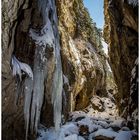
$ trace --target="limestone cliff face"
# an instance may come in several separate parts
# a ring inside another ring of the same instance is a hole
[[[58,0],[57,3],[57,7],[59,23],[59,28],[61,39],[61,53],[64,78],[64,91],[68,100],[70,101],[68,105],[68,111],[79,110],[85,108],[88,104],[92,96],[96,94],[97,92],[101,94],[106,94],[106,58],[104,54],[100,54],[100,52],[98,44],[94,40],[95,38],[92,32],[93,30],[90,19],[89,15],[83,4],[82,0],[63,0],[65,1]]]
[[[132,115],[133,111],[138,107],[137,103],[138,97],[138,92],[134,91],[132,95],[136,97],[131,100],[131,104],[128,100],[133,97],[132,96],[130,88],[132,86],[131,73],[132,69],[136,66],[135,62],[138,56],[138,1],[125,0],[123,1],[119,0],[115,0],[109,1],[111,0],[105,0],[104,5],[105,22],[104,31],[104,37],[108,43],[109,45],[109,60],[112,70],[114,74],[115,80],[118,87],[119,92],[118,97],[118,104],[120,112],[121,115],[125,117],[129,116],[132,117]],[[133,110],[130,111],[131,106],[133,106]],[[135,79],[135,85],[137,85],[137,81]],[[120,100],[122,101],[120,104]]]
[[[91,22],[88,13],[85,9],[81,0],[60,0],[56,1],[37,0],[39,1],[25,0],[20,0],[12,1],[2,1],[2,12],[3,16],[2,21],[2,53],[3,57],[2,64],[2,112],[3,118],[2,122],[3,138],[5,140],[20,140],[29,138],[27,134],[29,133],[34,134],[40,122],[48,127],[55,125],[56,128],[61,124],[61,100],[63,100],[63,112],[66,117],[69,111],[70,111],[83,109],[88,106],[89,102],[93,95],[97,94],[100,95],[106,95],[106,58],[100,49],[99,42],[97,44],[95,36],[93,36]],[[20,65],[17,65],[17,74],[15,77],[12,73],[15,64],[19,64],[19,62],[23,62],[20,64],[28,64],[33,72],[33,81],[26,69],[20,76],[19,74],[21,69]],[[14,56],[19,60],[13,63],[13,56]],[[61,94],[64,97],[61,99]]]

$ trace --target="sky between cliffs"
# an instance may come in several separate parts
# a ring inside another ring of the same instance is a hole
[[[93,20],[93,22],[96,22],[96,26],[99,28],[103,29],[104,23],[104,0],[83,0],[84,4],[84,6],[88,9],[90,16]],[[108,55],[108,46],[104,41],[104,39],[102,39],[102,43],[104,52]]]
[[[83,0],[85,6],[88,10],[91,18],[92,18],[95,23],[96,21],[96,26],[99,28],[103,29],[104,21],[104,17],[103,8],[104,0]]]

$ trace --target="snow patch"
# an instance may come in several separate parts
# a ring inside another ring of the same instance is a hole
[[[100,129],[95,133],[95,137],[100,136],[104,136],[110,138],[115,138],[117,136],[117,132],[111,131],[107,129]]]
[[[102,42],[103,49],[106,55],[108,55],[108,45],[104,40],[103,38],[101,42]]]
[[[131,140],[132,136],[131,132],[127,131],[120,131],[119,133],[114,140]]]
[[[78,121],[78,125],[80,126],[83,125],[88,126],[88,130],[90,133],[98,129],[99,126],[92,123],[94,122],[89,118],[87,117],[85,118],[80,121]],[[100,128],[101,128],[101,127],[100,126]]]
[[[77,126],[73,123],[68,123],[66,124],[61,127],[61,131],[63,131],[64,135],[78,134],[79,134],[79,130]]]
[[[126,122],[122,119],[123,120],[115,120],[112,124],[111,122],[110,127],[117,127],[121,128],[125,123]]]

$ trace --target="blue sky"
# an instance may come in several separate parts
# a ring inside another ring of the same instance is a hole
[[[103,28],[104,22],[103,6],[103,1],[105,0],[83,0],[84,2],[85,7],[87,8],[90,14],[90,17],[94,20],[92,21],[96,22],[96,26],[100,28]]]

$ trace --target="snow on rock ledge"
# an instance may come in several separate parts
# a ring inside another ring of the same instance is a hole
[[[100,129],[96,132],[95,133],[95,137],[104,136],[105,137],[114,139],[117,135],[117,133],[116,132],[105,129]]]

